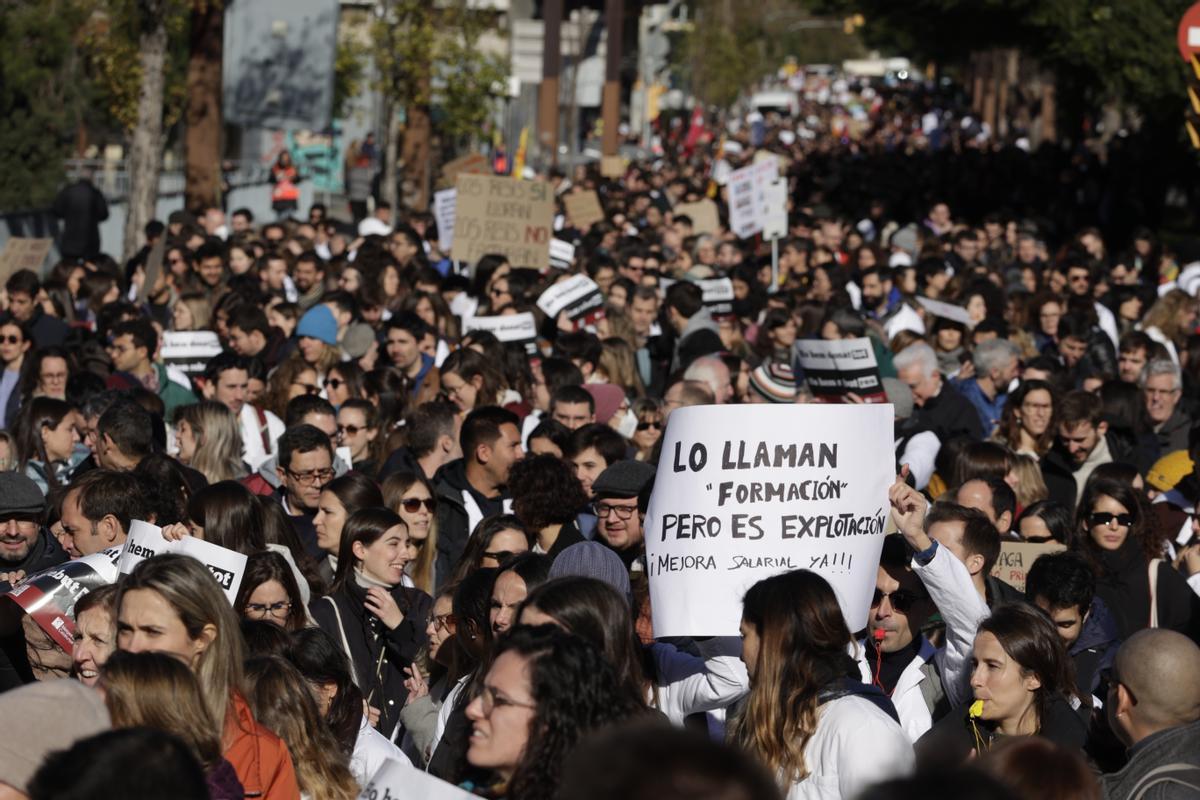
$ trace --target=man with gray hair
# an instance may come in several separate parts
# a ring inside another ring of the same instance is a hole
[[[957,388],[976,410],[980,418],[985,437],[991,436],[997,428],[1007,400],[1008,388],[1013,379],[1017,377],[1020,351],[1016,344],[1006,339],[998,338],[984,341],[977,345],[972,356],[975,376],[957,384]]]
[[[1165,629],[1147,629],[1134,634],[1119,648],[1113,667],[1107,673],[1107,701],[1105,705],[1110,727],[1129,749],[1129,762],[1120,771],[1101,777],[1101,784],[1106,800],[1179,800],[1200,796],[1200,648],[1183,634]]]
[[[972,404],[957,390],[944,380],[938,369],[937,356],[932,347],[925,343],[916,343],[900,351],[893,359],[898,378],[911,388],[914,403],[918,408],[914,415],[915,422],[923,428],[934,432],[943,443],[951,439],[966,437],[976,441],[985,438],[979,415]]]
[[[690,381],[698,381],[706,384],[712,389],[716,404],[726,404],[732,400],[734,392],[732,384],[730,371],[723,360],[716,356],[702,356],[691,363],[684,373],[684,379]]]
[[[1180,369],[1173,361],[1165,360],[1152,360],[1143,371],[1139,381],[1143,396],[1146,412],[1156,437],[1160,456],[1179,450],[1188,450],[1188,436],[1192,423],[1189,415],[1179,407],[1182,385]]]

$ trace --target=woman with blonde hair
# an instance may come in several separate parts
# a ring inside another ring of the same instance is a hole
[[[1179,351],[1186,349],[1186,339],[1196,326],[1199,300],[1179,289],[1172,289],[1156,301],[1143,318],[1141,328],[1150,338],[1162,344],[1167,350],[1173,362],[1179,366]]]
[[[1013,456],[1012,471],[1017,479],[1014,489],[1019,509],[1026,509],[1038,502],[1047,499],[1049,494],[1037,459],[1027,454],[1019,453]]]
[[[178,658],[196,674],[202,699],[221,736],[222,756],[231,762],[247,795],[273,800],[294,800],[299,794],[293,763],[282,740],[256,720],[241,690],[243,679],[243,644],[238,620],[228,600],[209,569],[198,560],[180,554],[163,554],[141,561],[122,579],[116,603],[118,649],[130,652],[159,652]]]
[[[177,331],[195,331],[208,330],[212,319],[212,306],[210,300],[201,292],[187,292],[180,296],[174,304],[172,330]]]
[[[287,745],[297,769],[297,776],[302,797],[318,800],[352,800],[358,796],[359,787],[349,768],[349,760],[323,719],[307,682],[295,666],[279,656],[268,656],[249,660],[246,664],[248,699],[257,717],[279,735]]]
[[[439,582],[434,570],[437,554],[437,535],[436,496],[431,483],[422,475],[414,472],[402,471],[391,475],[383,482],[382,489],[385,506],[398,514],[408,527],[410,545],[416,556],[408,565],[408,572],[414,586],[431,596]],[[445,575],[440,582],[445,583]]]
[[[183,464],[202,473],[210,484],[226,480],[237,480],[247,475],[247,469],[242,460],[243,445],[239,421],[224,403],[208,400],[179,407],[175,413],[175,437],[178,449],[177,459]]]
[[[184,662],[170,655],[154,652],[116,652],[104,665],[100,682],[114,728],[143,727],[175,735],[185,743],[204,769],[211,797],[215,800],[233,800],[242,798],[244,790],[231,763],[223,757],[219,730],[205,703],[195,676]]]

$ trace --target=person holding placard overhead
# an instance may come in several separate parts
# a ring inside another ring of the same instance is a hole
[[[913,747],[900,725],[892,702],[876,687],[860,683],[858,667],[849,654],[853,641],[832,586],[817,573],[796,569],[756,582],[745,594],[742,617],[743,659],[750,677],[750,693],[741,714],[733,727],[733,740],[761,760],[774,774],[790,800],[835,800],[855,797],[871,783],[907,774],[913,766]]]

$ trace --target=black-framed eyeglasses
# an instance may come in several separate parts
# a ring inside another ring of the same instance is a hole
[[[300,483],[306,485],[311,485],[315,483],[324,483],[332,479],[335,475],[335,471],[331,468],[298,472],[285,468],[285,472],[295,480]]]
[[[601,519],[606,519],[611,515],[615,513],[616,517],[621,520],[629,520],[637,510],[637,506],[621,506],[606,504],[599,504],[595,506],[596,516]]]
[[[649,429],[662,430],[664,424],[660,421],[645,421],[643,422],[638,422],[636,428],[637,431],[641,432]]]
[[[885,598],[889,599],[893,608],[898,612],[905,613],[911,609],[917,602],[929,598],[924,594],[910,590],[900,589],[889,593],[885,593],[876,587],[873,595],[871,608],[877,608]]]
[[[1135,519],[1133,515],[1129,513],[1116,514],[1109,512],[1094,512],[1089,515],[1088,519],[1090,526],[1095,527],[1106,526],[1115,520],[1119,526],[1129,527],[1134,523]]]
[[[286,617],[292,607],[292,603],[287,601],[282,601],[269,604],[248,603],[245,607],[245,611],[249,615],[261,618],[268,616],[279,618]]]
[[[400,505],[407,513],[416,513],[423,505],[427,512],[433,513],[436,508],[436,500],[431,497],[429,498],[406,498],[401,501]]]

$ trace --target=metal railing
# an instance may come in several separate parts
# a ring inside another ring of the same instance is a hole
[[[88,159],[69,159],[64,163],[68,178],[72,180],[86,173],[90,173],[91,180],[110,202],[119,202],[128,198],[130,179],[124,160]],[[222,172],[231,189],[247,186],[260,185],[269,182],[271,164],[264,164],[256,160],[226,161],[228,168]],[[184,193],[186,178],[181,169],[165,169],[160,172],[158,197],[162,198],[180,196]]]

